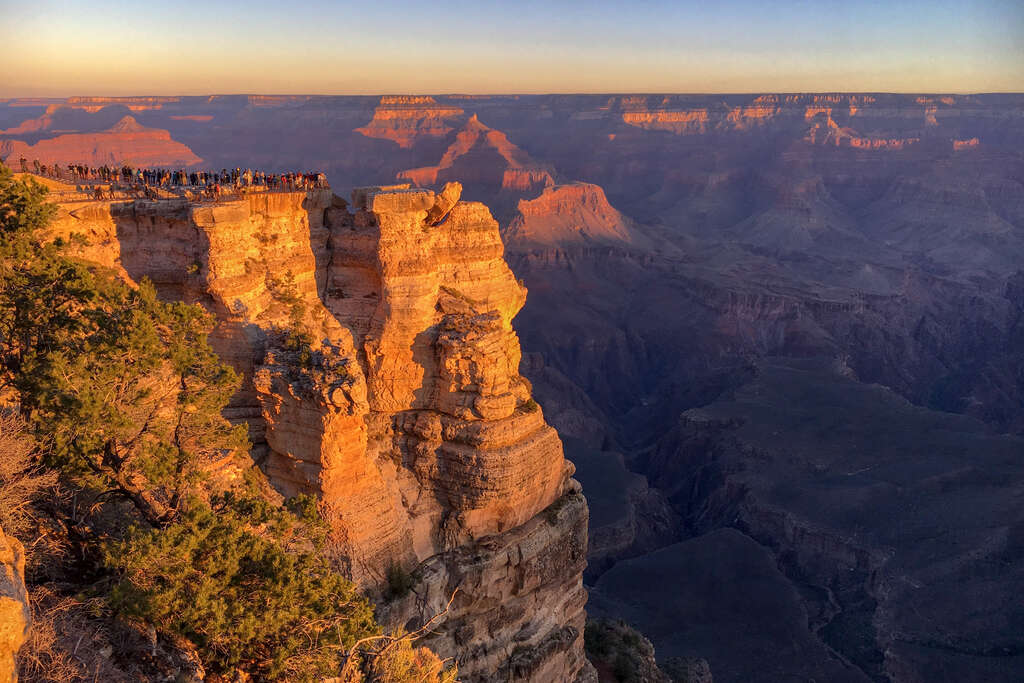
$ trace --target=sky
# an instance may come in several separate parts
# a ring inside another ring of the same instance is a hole
[[[287,94],[678,92],[736,93],[817,91],[946,93],[1024,91],[1024,3],[1019,0],[731,0],[534,1],[449,0],[330,2],[319,0],[230,2],[177,0],[62,2],[51,0],[0,0],[0,98],[33,96],[262,93]]]

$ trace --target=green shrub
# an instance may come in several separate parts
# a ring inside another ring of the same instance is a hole
[[[204,662],[215,671],[245,670],[263,678],[312,679],[337,673],[343,651],[368,634],[377,633],[371,606],[354,585],[332,570],[317,552],[290,549],[287,541],[306,536],[296,531],[304,523],[292,513],[254,499],[231,499],[225,497],[212,506],[196,501],[172,524],[162,529],[134,527],[125,539],[108,545],[103,561],[118,577],[108,598],[115,610],[187,639],[203,653]]]
[[[656,664],[653,647],[641,634],[624,622],[616,620],[599,619],[587,621],[584,633],[584,642],[587,655],[591,661],[609,669],[618,683],[669,683],[669,678]]]
[[[385,683],[457,683],[458,669],[452,664],[448,665],[427,648],[415,647],[407,637],[396,641],[377,655],[366,667],[367,671],[364,680]]]
[[[293,273],[289,270],[282,277],[278,278],[271,276],[268,269],[265,275],[265,284],[272,298],[287,307],[289,312],[289,325],[291,329],[298,330],[303,329],[306,312],[306,305],[297,288]]]
[[[404,597],[410,592],[415,582],[411,574],[400,564],[396,562],[390,565],[387,573],[388,597],[392,599]]]

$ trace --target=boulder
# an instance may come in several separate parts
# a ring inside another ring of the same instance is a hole
[[[5,535],[0,528],[0,682],[17,681],[17,672],[14,657],[26,639],[31,621],[30,606],[24,579],[24,550],[21,544],[15,539]]]

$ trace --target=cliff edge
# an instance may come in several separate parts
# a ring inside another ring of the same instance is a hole
[[[129,280],[152,279],[161,296],[201,304],[218,317],[211,343],[245,378],[228,416],[249,426],[255,457],[281,494],[314,493],[326,503],[336,532],[338,557],[354,580],[381,592],[380,618],[393,626],[414,628],[452,602],[444,621],[425,642],[440,655],[458,660],[461,680],[584,681],[594,674],[582,651],[587,507],[555,430],[548,425],[519,369],[521,351],[511,322],[527,296],[505,262],[497,224],[484,204],[460,201],[461,186],[450,182],[440,193],[401,186],[356,189],[350,203],[327,191],[255,194],[214,205],[175,200],[115,202],[68,201],[61,204],[54,234],[84,234],[83,256],[116,269]]]

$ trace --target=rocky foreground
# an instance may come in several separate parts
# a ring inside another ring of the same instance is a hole
[[[443,657],[455,657],[463,680],[572,681],[594,676],[582,652],[587,506],[555,430],[548,425],[519,371],[520,345],[511,324],[527,295],[505,263],[497,224],[484,204],[460,201],[461,186],[452,182],[441,192],[394,187],[354,190],[351,204],[327,190],[257,194],[221,204],[195,204],[182,200],[112,202],[64,200],[53,228],[55,235],[84,234],[83,257],[111,267],[130,280],[151,279],[162,297],[199,303],[218,316],[211,343],[245,378],[229,417],[248,424],[256,458],[281,494],[314,493],[327,503],[338,540],[337,554],[355,580],[381,591],[381,616],[394,627],[415,628],[451,603],[450,610],[425,643]],[[297,327],[309,331],[314,342],[310,354],[300,358],[284,340]]]

